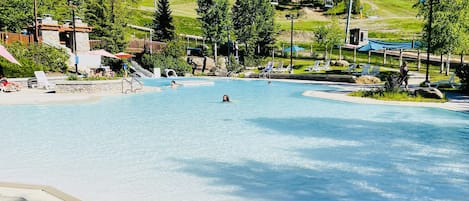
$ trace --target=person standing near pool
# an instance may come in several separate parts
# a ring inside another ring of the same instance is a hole
[[[407,63],[405,60],[400,68],[400,71],[399,86],[403,84],[401,83],[404,82],[405,84],[405,89],[408,89],[408,73],[409,69],[408,68]]]

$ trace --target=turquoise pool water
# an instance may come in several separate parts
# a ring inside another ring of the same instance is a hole
[[[467,200],[469,193],[469,115],[439,109],[353,104],[300,96],[304,90],[335,90],[322,85],[273,82],[271,87],[264,81],[215,80],[215,86],[166,88],[162,92],[110,97],[96,103],[52,105],[0,106],[2,113],[0,137],[0,181],[6,181],[52,185],[85,201],[104,201],[154,200],[173,201],[189,200],[212,201],[228,200],[239,201],[265,200],[274,201],[339,200]],[[146,85],[167,86],[170,80],[146,80]],[[221,103],[222,94],[229,94],[233,103]]]

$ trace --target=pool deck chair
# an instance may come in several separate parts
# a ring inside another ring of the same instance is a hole
[[[288,69],[283,67],[283,62],[281,61],[279,61],[277,67],[272,70],[272,72],[277,73],[283,73],[287,71],[287,70]]]
[[[325,63],[321,68],[321,69],[326,71],[331,70],[330,65],[330,60],[326,60]]]
[[[320,61],[318,60],[316,60],[313,66],[308,67],[306,70],[307,71],[311,71],[309,72],[313,71],[318,72],[320,71],[319,64],[320,66]]]
[[[50,83],[47,78],[44,72],[45,71],[35,71],[34,73],[37,80],[37,87],[39,88],[43,88],[48,89],[46,90],[52,89],[56,86],[55,85]]]
[[[371,72],[369,73],[371,76],[375,76],[379,74],[380,66],[373,66]]]
[[[10,84],[6,86],[4,86],[4,85],[0,83],[0,93],[5,92],[17,92],[21,90],[15,86],[14,86],[11,84]]]
[[[344,70],[340,71],[346,73],[350,73],[354,72],[355,68],[356,70],[357,64],[355,63],[351,63],[353,64],[350,64],[348,68]]]
[[[435,86],[433,87],[437,88],[441,85],[449,85],[453,88],[455,88],[455,86],[459,86],[462,84],[454,82],[455,74],[456,73],[452,73],[452,74],[448,80],[440,80],[436,82],[432,83],[430,83],[430,86]]]
[[[273,64],[272,62],[268,62],[267,66],[259,73],[259,78],[268,78],[266,77],[270,78],[270,74],[273,69]]]
[[[369,72],[370,64],[365,64],[362,69],[362,70],[358,75],[362,76],[367,75],[369,75]]]

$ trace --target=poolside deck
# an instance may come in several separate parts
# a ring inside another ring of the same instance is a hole
[[[50,186],[42,185],[37,185],[14,183],[0,182],[0,201],[7,200],[15,200],[38,201],[80,201],[79,199],[74,197],[59,190]]]

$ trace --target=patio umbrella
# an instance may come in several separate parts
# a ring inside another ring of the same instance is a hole
[[[303,51],[304,49],[304,48],[294,45],[292,50],[291,47],[286,48],[282,51],[287,52],[293,51],[294,52]]]
[[[100,56],[112,58],[118,59],[120,58],[114,55],[115,54],[110,53],[103,49],[99,49],[101,50],[97,50],[89,51],[88,54],[93,55],[98,55]]]
[[[134,55],[122,52],[115,54],[115,56],[122,59],[126,59],[134,57]]]
[[[11,62],[16,64],[21,65],[6,49],[4,46],[0,45],[0,56],[4,57],[7,60]]]

